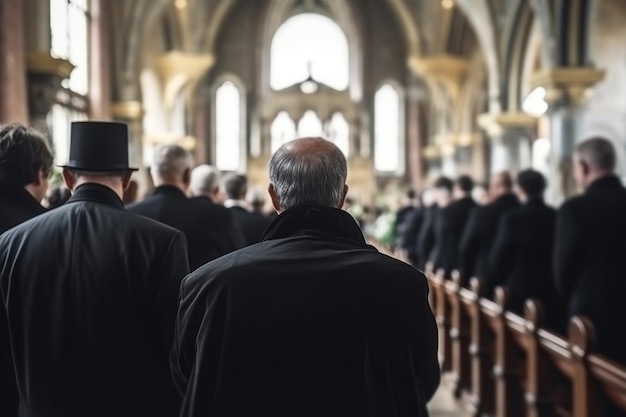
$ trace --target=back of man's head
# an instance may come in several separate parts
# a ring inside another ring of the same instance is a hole
[[[490,183],[490,192],[491,196],[496,198],[501,196],[512,192],[513,186],[513,180],[510,172],[506,171],[501,171],[492,176]]]
[[[7,124],[0,126],[0,187],[16,189],[25,187],[37,181],[40,172],[47,176],[51,173],[53,164],[53,156],[43,135],[34,129],[18,124]]]
[[[246,194],[247,190],[247,178],[245,175],[234,173],[230,173],[225,175],[223,181],[224,190],[228,199],[237,200],[241,200],[245,199]]]
[[[466,194],[470,194],[474,188],[474,182],[472,178],[470,176],[466,175],[462,175],[457,178],[456,183],[457,188],[463,193]]]
[[[347,176],[347,163],[344,155],[336,145],[322,138],[309,138],[296,139],[281,146],[272,156],[269,164],[270,188],[273,192],[273,201],[275,206],[282,211],[295,207],[305,205],[315,205],[339,208],[343,206],[347,190],[346,182]]]
[[[453,181],[446,177],[440,177],[434,182],[433,187],[440,190],[446,191],[451,193],[453,188]]]
[[[531,169],[527,169],[520,172],[517,176],[517,185],[523,193],[528,199],[541,198],[547,186],[546,178],[538,171]]]
[[[595,137],[586,140],[580,143],[576,147],[576,153],[581,160],[585,161],[591,170],[598,171],[611,172],[615,169],[616,163],[616,153],[613,144],[607,139],[600,137]]]
[[[193,162],[190,153],[180,146],[175,144],[161,144],[154,151],[151,166],[151,171],[155,184],[173,182],[189,182],[189,177]]]
[[[203,164],[196,167],[191,171],[190,188],[192,195],[197,196],[208,196],[216,193],[220,185],[221,173],[216,167],[207,164]]]

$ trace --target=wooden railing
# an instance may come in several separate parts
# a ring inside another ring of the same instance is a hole
[[[507,310],[507,292],[499,286],[495,291],[493,301],[478,296],[480,289],[477,279],[471,280],[470,288],[463,287],[457,274],[453,274],[452,280],[445,280],[441,274],[428,274],[432,306],[439,327],[442,370],[451,375],[452,390],[460,405],[470,417],[489,414],[499,417],[545,417],[549,416],[600,417],[607,415],[603,410],[609,407],[614,409],[612,416],[626,413],[626,367],[593,352],[594,333],[593,326],[589,320],[579,315],[570,319],[567,336],[556,334],[542,327],[542,307],[537,300],[528,300],[522,316]]]

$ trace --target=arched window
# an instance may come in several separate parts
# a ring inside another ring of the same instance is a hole
[[[522,106],[523,111],[531,115],[538,117],[543,115],[547,111],[549,106],[545,100],[546,92],[545,87],[538,87],[533,89],[523,101]]]
[[[50,54],[54,57],[68,60],[75,66],[69,78],[63,81],[62,88],[57,94],[56,101],[49,115],[49,124],[51,131],[52,145],[57,163],[65,163],[67,157],[69,137],[69,124],[74,121],[87,119],[88,111],[88,102],[87,98],[89,79],[89,68],[88,64],[89,54],[88,46],[90,17],[89,15],[88,0],[50,0],[50,25],[51,45]]]
[[[304,114],[298,123],[298,128],[297,132],[299,137],[311,137],[322,136],[324,135],[323,126],[321,121],[317,115],[313,110],[307,110]]]
[[[215,164],[218,169],[225,171],[239,171],[241,162],[241,140],[242,136],[241,127],[241,94],[239,89],[232,81],[225,81],[216,89],[215,108]]]
[[[375,114],[374,123],[375,132],[374,157],[375,167],[378,172],[392,172],[396,173],[402,169],[401,152],[402,137],[401,126],[401,109],[400,96],[397,90],[391,84],[385,84],[376,91],[374,110]]]
[[[349,150],[350,128],[346,119],[342,113],[336,111],[331,118],[330,122],[328,123],[327,134],[328,139],[336,145],[344,154],[347,158],[349,155]]]
[[[283,23],[276,32],[271,43],[270,54],[270,87],[275,90],[280,90],[304,81],[311,75],[315,81],[321,82],[337,90],[345,90],[349,83],[349,51],[348,42],[345,34],[338,24],[323,15],[312,13],[303,13],[290,18]]]
[[[296,127],[294,122],[286,111],[281,111],[275,118],[271,126],[271,149],[272,155],[281,146],[285,143],[296,138]]]

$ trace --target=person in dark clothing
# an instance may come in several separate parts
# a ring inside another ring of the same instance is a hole
[[[21,223],[46,211],[41,202],[45,196],[49,186],[48,179],[52,171],[53,163],[53,156],[43,135],[35,130],[19,124],[5,124],[0,127],[0,234],[9,229]]]
[[[392,249],[396,252],[402,248],[406,232],[406,231],[410,225],[410,220],[413,214],[419,210],[419,201],[417,197],[417,193],[412,189],[407,190],[400,208],[396,212],[393,231],[394,241]]]
[[[48,209],[52,209],[60,206],[67,202],[71,196],[71,193],[64,184],[59,184],[50,189],[46,198],[46,205]]]
[[[247,246],[261,241],[264,232],[272,219],[260,213],[253,211],[245,199],[248,189],[248,181],[245,175],[232,173],[225,176],[223,180],[224,190],[226,194],[227,198],[224,204],[232,213],[236,222],[244,237]]]
[[[573,158],[575,181],[585,192],[564,202],[557,213],[553,266],[556,288],[566,305],[568,317],[576,315],[584,315],[594,323],[596,341],[595,350],[620,363],[626,363],[626,340],[620,330],[626,316],[626,304],[623,299],[626,288],[626,282],[623,278],[623,266],[626,249],[626,190],[614,172],[616,164],[616,153],[611,141],[596,136],[577,145]],[[605,416],[624,416],[602,395],[602,402],[606,408]]]
[[[2,404],[3,417],[27,416],[38,417],[90,416],[94,417],[147,415],[155,417],[169,417],[178,415],[180,403],[168,366],[168,353],[172,343],[179,285],[183,277],[189,272],[184,235],[172,228],[125,211],[121,198],[131,174],[128,164],[128,132],[126,124],[101,122],[75,122],[71,125],[70,158],[63,170],[63,179],[73,194],[66,204],[23,223],[0,236],[0,361],[3,369],[15,369],[12,388],[18,391],[19,414],[3,413],[11,404]]]
[[[544,312],[544,322],[546,326],[561,333],[565,332],[565,318],[563,306],[556,292],[552,275],[552,253],[556,215],[556,211],[544,203],[543,196],[547,184],[543,174],[528,168],[517,175],[518,194],[523,205],[510,211],[502,216],[495,241],[490,254],[490,265],[492,273],[488,276],[494,280],[487,285],[494,288],[500,284],[507,289],[509,297],[509,309],[522,315],[525,300],[535,298],[541,302]]]
[[[626,341],[616,329],[620,328],[626,315],[626,304],[623,300],[623,295],[626,291],[626,280],[621,278],[626,247],[626,191],[614,173],[616,157],[613,145],[605,138],[593,138],[578,144],[574,158],[575,180],[585,192],[581,195],[567,200],[558,210],[556,228],[556,239],[554,247],[553,269],[556,287],[560,295],[567,304],[568,316],[583,314],[591,319],[596,329],[597,349],[616,360],[626,364]]]
[[[207,164],[203,164],[194,168],[191,173],[191,177],[189,189],[192,198],[207,205],[207,209],[213,218],[217,228],[221,229],[220,234],[226,235],[235,245],[236,250],[247,245],[247,243],[243,234],[241,231],[233,213],[222,205],[221,174],[219,170],[215,167]]]
[[[435,227],[435,245],[433,261],[435,270],[443,269],[445,278],[450,278],[453,271],[459,269],[460,261],[459,250],[458,250],[462,235],[471,213],[477,206],[471,195],[474,185],[474,183],[470,176],[462,175],[456,181],[455,188],[457,199],[442,209],[437,219]]]
[[[434,188],[427,191],[432,195],[427,198],[427,200],[432,200],[431,204],[424,203],[423,215],[418,233],[416,237],[416,257],[418,261],[417,268],[423,271],[425,271],[429,263],[431,253],[435,244],[435,225],[437,216],[439,211],[439,207],[435,197],[436,193]]]
[[[7,124],[0,126],[0,235],[10,229],[47,211],[40,203],[47,191],[48,185],[48,178],[52,170],[53,162],[53,156],[44,137],[38,132],[25,126],[17,124]],[[11,366],[11,358],[7,356],[7,351],[0,348],[0,415],[11,417],[17,415],[18,394],[16,389],[14,372]],[[7,318],[0,313],[0,323]],[[7,324],[0,324],[1,328]]]
[[[434,272],[439,272],[441,265],[437,265],[437,260],[441,258],[443,249],[441,239],[441,224],[443,211],[451,204],[452,200],[454,184],[453,181],[446,177],[440,177],[435,182],[433,187],[435,194],[435,203],[437,206],[437,214],[430,219],[431,223],[427,226],[431,228],[432,240],[432,246],[428,253],[428,263]]]
[[[269,194],[278,214],[260,242],[213,261],[186,277],[182,284],[177,326],[171,361],[173,373],[184,400],[181,417],[223,416],[322,416],[427,417],[426,403],[433,395],[440,381],[440,370],[437,355],[437,328],[428,303],[428,286],[424,275],[406,263],[380,253],[366,242],[354,218],[341,209],[347,192],[347,165],[344,155],[333,143],[320,138],[302,138],[284,144],[271,158]]]
[[[460,244],[460,270],[463,283],[467,285],[471,277],[477,277],[481,285],[481,295],[492,298],[494,288],[489,284],[494,280],[489,276],[491,272],[489,268],[489,256],[497,234],[500,218],[506,213],[520,205],[519,201],[513,192],[513,182],[509,172],[500,172],[491,178],[490,188],[491,202],[483,206],[478,206],[471,214],[463,234]]]
[[[223,211],[204,202],[187,197],[186,192],[189,185],[192,166],[192,159],[190,154],[180,146],[172,144],[164,144],[155,149],[154,158],[151,168],[151,174],[156,188],[151,195],[142,201],[126,206],[129,211],[148,217],[180,230],[185,234],[187,240],[190,269],[194,270],[207,262],[241,247],[234,236],[231,228],[232,222],[224,221],[224,215]]]

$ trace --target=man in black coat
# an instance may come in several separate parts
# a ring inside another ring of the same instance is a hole
[[[473,181],[469,176],[463,175],[456,180],[455,188],[456,200],[441,209],[435,224],[435,246],[433,258],[434,270],[443,270],[446,278],[450,278],[452,271],[459,269],[459,260],[460,260],[458,248],[464,230],[471,213],[477,205],[471,195],[474,185]]]
[[[223,212],[216,210],[210,205],[195,199],[189,198],[186,194],[190,181],[191,170],[193,163],[191,155],[180,146],[172,144],[165,144],[157,147],[154,152],[154,156],[151,168],[151,173],[155,188],[152,194],[140,202],[126,206],[129,211],[148,217],[180,230],[185,234],[188,246],[189,264],[192,271],[196,269],[205,263],[240,247],[233,236],[232,227],[232,222],[224,222]]]
[[[369,416],[373,417],[426,416],[426,404],[438,386],[440,374],[437,352],[437,329],[428,302],[428,288],[424,275],[406,263],[382,254],[367,244],[354,218],[341,209],[346,193],[347,164],[342,152],[332,143],[321,138],[302,138],[285,144],[271,157],[269,194],[279,215],[271,224],[261,242],[225,256],[206,265],[185,278],[182,285],[176,333],[171,362],[175,379],[184,399],[181,417],[266,416]]]
[[[552,274],[552,253],[556,215],[556,211],[544,203],[543,195],[547,184],[543,174],[528,168],[517,175],[518,196],[525,203],[503,215],[498,226],[498,233],[490,255],[491,278],[494,280],[487,285],[493,288],[499,285],[506,287],[509,297],[509,308],[513,311],[522,314],[525,301],[534,297],[540,301],[544,310],[544,323],[549,327],[560,332],[564,332],[565,320],[563,306],[557,295]]]
[[[16,383],[19,394],[19,415],[25,417],[111,416],[130,417],[141,415],[169,417],[177,415],[180,404],[169,370],[168,354],[172,341],[179,284],[188,269],[184,236],[173,228],[124,211],[121,197],[130,180],[127,128],[125,124],[101,122],[74,122],[71,127],[70,159],[63,171],[64,180],[73,195],[66,204],[21,224],[0,236],[0,288],[2,299],[0,330],[0,358],[11,358],[11,365],[16,371]]]
[[[585,191],[583,195],[571,198],[562,205],[557,214],[556,237],[554,248],[554,275],[557,290],[566,303],[569,316],[583,314],[591,319],[596,329],[597,350],[626,364],[626,342],[621,331],[626,315],[626,304],[623,297],[626,292],[626,281],[623,270],[626,251],[626,191],[615,174],[616,155],[612,143],[603,138],[593,138],[578,145],[574,156],[574,166],[577,182]]]
[[[7,124],[0,127],[0,234],[21,223],[45,212],[45,208],[40,203],[46,193],[48,186],[48,177],[52,170],[53,157],[44,137],[37,131],[18,124]],[[17,411],[18,396],[10,357],[1,357],[0,362],[0,416],[15,416]],[[0,314],[0,321],[7,320],[4,315]],[[0,350],[0,355],[6,355],[6,350]],[[6,327],[6,322],[0,324],[0,328]]]
[[[0,234],[9,229],[21,223],[46,211],[40,203],[45,196],[48,188],[48,178],[52,171],[53,157],[45,138],[38,132],[30,128],[17,124],[0,125]]]
[[[254,212],[245,199],[247,193],[248,181],[246,176],[240,174],[232,173],[225,176],[223,180],[224,188],[227,198],[224,204],[232,213],[236,222],[244,237],[247,246],[260,241],[267,227],[272,219],[262,213]]]
[[[491,298],[493,294],[493,288],[490,283],[494,280],[489,276],[491,272],[489,268],[489,256],[495,240],[500,219],[504,214],[513,209],[519,207],[519,201],[513,192],[513,183],[509,172],[501,172],[491,177],[490,192],[492,200],[489,204],[477,207],[472,211],[461,240],[459,250],[461,259],[460,260],[461,274],[464,284],[467,284],[472,277],[477,277],[481,285],[481,295]]]

